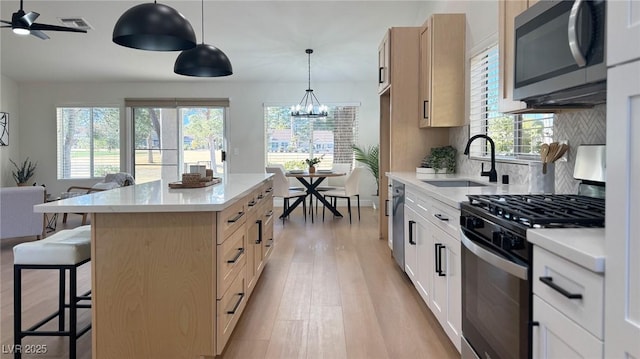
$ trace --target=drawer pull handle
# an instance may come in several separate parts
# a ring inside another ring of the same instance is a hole
[[[582,294],[577,294],[568,292],[568,291],[554,283],[552,279],[552,277],[539,277],[539,280],[550,287],[558,292],[567,298],[572,299],[582,299]]]
[[[271,188],[269,188],[265,190],[265,193],[271,193],[273,189]]]
[[[261,194],[257,196],[258,200],[260,200],[264,198],[264,196],[265,195]]]
[[[409,243],[412,245],[416,245],[416,243],[414,239],[413,240],[414,234],[413,226],[416,222],[412,220],[411,219],[408,223],[409,235]]]
[[[267,219],[268,218],[272,216],[273,214],[273,210],[269,210],[266,214]]]
[[[442,221],[449,221],[449,218],[443,216],[442,214],[438,213],[436,214],[433,215],[433,216]]]
[[[252,207],[256,205],[256,201],[254,200],[253,200],[249,202],[248,205],[250,207]]]
[[[239,248],[237,249],[238,251],[236,255],[235,255],[233,259],[229,260],[227,260],[227,263],[231,264],[236,263],[239,258],[244,252],[244,248]]]
[[[258,224],[258,238],[255,242],[255,244],[259,244],[262,243],[263,237],[263,224],[262,220],[256,220],[256,224]]]
[[[231,315],[235,314],[242,301],[245,294],[246,293],[238,293],[239,298],[232,310],[228,311],[227,310],[227,314]]]
[[[238,214],[234,217],[228,220],[227,222],[230,223],[234,223],[238,221],[244,214],[244,212],[238,212]]]

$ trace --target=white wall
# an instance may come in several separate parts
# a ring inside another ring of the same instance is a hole
[[[20,121],[18,101],[18,87],[14,81],[4,76],[0,76],[0,111],[9,113],[9,146],[0,146],[0,187],[12,186],[16,185],[11,174],[13,167],[9,161],[11,159],[18,163],[24,160],[19,150],[19,145],[20,141],[19,136]]]
[[[90,185],[96,181],[56,180],[56,107],[74,105],[120,105],[124,116],[124,98],[186,97],[230,98],[230,113],[228,121],[229,159],[229,171],[236,173],[264,172],[265,150],[264,137],[263,103],[293,104],[298,102],[307,87],[307,83],[234,83],[202,80],[194,82],[120,83],[26,83],[19,85],[19,99],[21,118],[20,139],[20,154],[39,162],[34,182],[45,184],[51,193],[61,192],[71,185]],[[317,97],[324,103],[360,103],[359,145],[378,144],[378,99],[376,83],[316,83],[313,87]],[[367,176],[362,185],[364,198],[371,193],[375,193],[375,182],[372,176]]]

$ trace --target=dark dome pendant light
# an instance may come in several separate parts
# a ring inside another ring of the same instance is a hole
[[[112,39],[114,43],[127,47],[144,50],[159,51],[179,51],[193,48],[197,45],[195,33],[190,23],[183,15],[173,8],[163,4],[159,4],[155,3],[147,3],[134,6],[121,15],[114,27]]]
[[[204,0],[202,0],[202,43],[191,49],[183,51],[176,60],[174,67],[174,73],[181,75],[197,77],[217,77],[228,76],[233,74],[231,63],[225,53],[219,49],[215,47],[204,43]]]

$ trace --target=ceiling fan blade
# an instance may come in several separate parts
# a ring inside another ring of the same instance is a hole
[[[10,25],[3,25],[5,26],[0,26],[0,28],[12,28],[12,26]]]
[[[31,26],[39,16],[41,14],[34,12],[30,12],[23,15],[21,19],[29,26]]]
[[[33,30],[33,28],[30,32],[30,34],[35,36],[43,40],[46,40],[51,38],[43,32],[38,30]]]
[[[9,21],[4,20],[0,20],[0,22],[6,24],[11,25],[13,24]]]
[[[54,25],[43,24],[37,23],[33,23],[30,27],[31,30],[58,31],[73,32],[84,33],[88,32],[86,30],[69,27],[60,26]]]

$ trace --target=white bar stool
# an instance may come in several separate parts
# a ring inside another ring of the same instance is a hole
[[[79,304],[80,301],[91,300],[90,291],[81,295],[77,295],[77,268],[90,261],[91,253],[91,229],[90,224],[70,230],[59,231],[43,240],[19,244],[13,248],[14,256],[14,343],[17,348],[21,348],[22,337],[31,336],[69,336],[69,359],[76,359],[76,340],[91,328],[91,324],[79,331],[77,329],[77,308],[90,308],[91,304]],[[54,269],[59,270],[59,305],[58,310],[26,330],[22,329],[21,317],[22,309],[21,277],[23,269]],[[37,330],[42,326],[57,317],[58,319],[58,331],[51,331]],[[66,275],[67,269],[70,275],[69,296],[69,303],[65,303]],[[65,331],[65,308],[69,308],[69,329]],[[20,349],[14,353],[16,359],[21,359]]]

